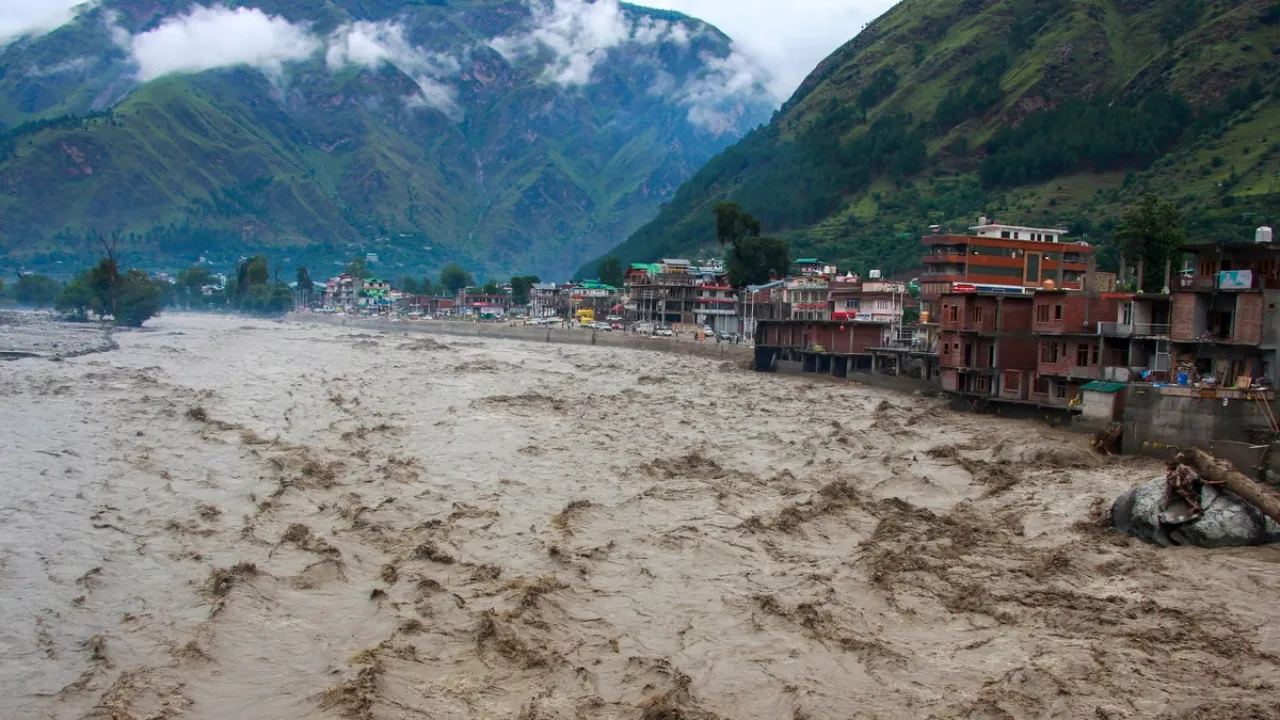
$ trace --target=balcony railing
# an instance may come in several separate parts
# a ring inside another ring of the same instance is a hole
[[[961,253],[937,253],[926,255],[921,258],[922,262],[927,264],[948,263],[962,263],[966,262],[966,256]]]
[[[1171,331],[1171,326],[1167,324],[1143,323],[1114,323],[1100,322],[1099,327],[1099,334],[1110,337],[1167,337]]]

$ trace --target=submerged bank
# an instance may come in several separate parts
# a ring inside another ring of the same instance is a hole
[[[0,485],[7,495],[0,528],[0,717],[475,718],[1219,717],[1274,715],[1280,633],[1276,548],[1161,551],[1100,528],[1101,507],[1130,485],[1162,473],[1155,462],[1094,457],[1082,437],[1016,421],[952,413],[936,400],[740,371],[732,361],[607,347],[528,343],[196,316],[165,316],[149,332],[124,334],[120,351],[55,363],[0,365],[0,393],[10,422],[0,427]]]

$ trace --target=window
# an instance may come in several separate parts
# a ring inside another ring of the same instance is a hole
[[[1096,344],[1092,346],[1092,365],[1097,365],[1099,362],[1100,344]]]
[[[990,392],[990,378],[985,376],[977,377],[976,391],[981,392]]]
[[[950,356],[950,345],[947,343],[942,343],[941,350],[943,356]]]
[[[1062,320],[1062,306],[1063,305],[1059,304],[1054,306],[1054,320]]]
[[[1001,238],[1006,239],[1010,239],[1010,232],[1008,231],[1001,231]]]
[[[890,310],[890,304],[888,300],[876,300],[876,310]]]
[[[983,321],[983,307],[974,307],[972,310],[972,323],[977,324],[981,324]]]
[[[1005,374],[1005,390],[1013,392],[1016,392],[1020,390],[1020,381],[1021,377],[1019,373],[1013,372]]]
[[[1082,343],[1077,346],[1076,359],[1076,366],[1085,366],[1089,365],[1089,346]]]
[[[1055,242],[1056,240],[1056,235],[1052,234],[1048,234],[1047,236],[1046,234],[1046,240],[1050,242]]]
[[[1049,382],[1048,378],[1041,376],[1036,376],[1034,387],[1034,392],[1038,394],[1047,395],[1049,392]]]
[[[1049,322],[1049,315],[1050,307],[1047,305],[1040,305],[1036,307],[1036,323],[1045,323]]]
[[[1065,382],[1058,382],[1055,387],[1055,397],[1058,399],[1066,399],[1067,395],[1067,386]]]
[[[1216,266],[1215,262],[1212,260],[1202,260],[1199,264],[1199,275],[1211,275],[1215,274]]]
[[[946,307],[948,314],[948,319],[953,322],[958,322],[958,305],[950,305]]]
[[[1058,362],[1058,344],[1055,342],[1046,342],[1042,341],[1041,346],[1041,362],[1046,363],[1054,363]]]

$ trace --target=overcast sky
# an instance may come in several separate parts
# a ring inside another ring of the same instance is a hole
[[[779,101],[785,100],[820,61],[841,45],[851,39],[869,22],[892,6],[896,0],[633,0],[639,4],[680,11],[713,24],[729,35],[746,55],[773,75],[769,88]],[[71,18],[72,8],[85,0],[0,0],[0,47],[21,34],[52,30]]]
[[[770,88],[780,101],[788,98],[804,78],[821,60],[853,37],[869,22],[895,4],[895,0],[631,0],[637,4],[680,11],[715,25],[739,44],[742,50],[773,73],[774,79]]]

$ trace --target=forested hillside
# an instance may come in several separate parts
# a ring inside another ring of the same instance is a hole
[[[317,268],[367,252],[404,271],[436,270],[454,260],[483,275],[508,276],[519,271],[559,277],[629,236],[704,162],[769,115],[771,102],[723,33],[695,19],[606,0],[428,0],[408,2],[385,0],[257,0],[205,7],[190,0],[103,0],[53,32],[17,39],[0,53],[0,263],[38,268],[93,256],[95,234],[120,231],[127,262],[146,267],[182,267],[203,255],[222,265],[260,251]]]
[[[713,159],[681,188],[656,218],[611,253],[626,262],[697,253],[715,244],[713,205],[730,199],[763,221],[765,233],[787,236],[796,255],[813,256],[854,269],[909,270],[919,259],[917,236],[932,224],[965,227],[981,213],[1007,222],[1060,224],[1104,243],[1126,204],[1149,191],[1173,201],[1188,213],[1191,238],[1249,238],[1254,225],[1280,218],[1280,6],[1272,0],[905,0],[820,64],[771,121]]]

